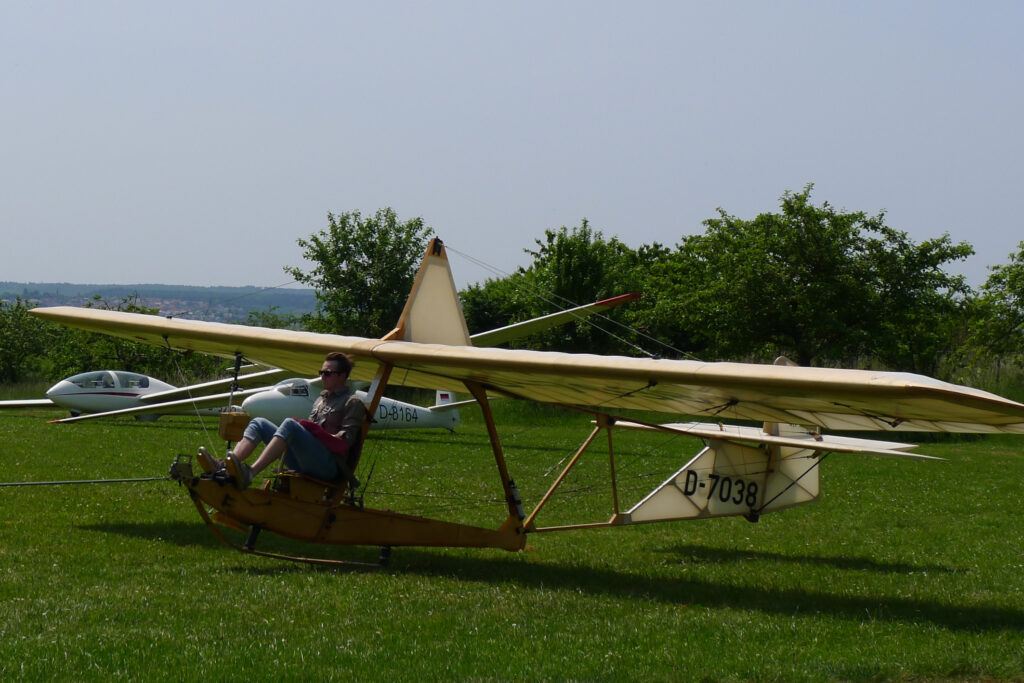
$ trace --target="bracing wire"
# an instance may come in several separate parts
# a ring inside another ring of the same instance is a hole
[[[649,343],[659,346],[670,351],[678,357],[696,360],[700,360],[690,353],[679,349],[642,331],[613,319],[601,313],[596,313],[588,318],[580,317],[580,321],[632,348],[642,355],[656,359],[659,355],[649,351],[622,336],[602,327],[590,318],[599,318],[607,325],[619,328],[638,338],[644,339]],[[554,293],[546,292],[540,288],[523,283],[519,283],[519,287],[558,310],[575,307],[581,304],[569,300]],[[479,267],[500,277],[508,278],[511,274],[470,255],[446,245],[446,250],[459,256]]]
[[[186,389],[187,396],[190,400],[194,399],[190,390],[188,389],[189,383],[178,361],[178,355],[175,353],[170,354],[173,361],[178,380]],[[203,420],[199,412],[199,408],[193,404],[193,415],[199,424],[203,435],[203,441],[211,446],[215,442],[211,437],[205,420]],[[171,349],[168,338],[164,337],[168,349]]]
[[[8,482],[0,483],[0,487],[44,486],[91,484],[120,483],[128,483],[158,481],[168,481],[172,478],[168,476],[162,476],[160,477],[124,478],[82,480],[42,481]]]

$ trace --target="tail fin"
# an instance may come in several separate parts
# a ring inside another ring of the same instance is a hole
[[[436,414],[442,419],[446,421],[444,426],[452,431],[461,424],[461,419],[459,410],[459,406],[473,401],[465,401],[457,402],[455,392],[444,390],[436,390],[435,404],[429,408],[430,413]]]
[[[439,238],[434,238],[429,245],[416,277],[413,287],[397,326],[384,339],[461,346],[471,345],[468,330],[443,243]]]

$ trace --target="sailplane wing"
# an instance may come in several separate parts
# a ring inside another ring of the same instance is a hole
[[[242,388],[266,387],[268,383],[276,382],[286,372],[275,368],[240,375],[236,381],[233,377],[225,378],[148,394],[139,398],[145,404],[155,404],[197,397],[222,392],[230,387],[232,383],[237,383],[237,387]]]
[[[131,416],[188,414],[198,410],[213,408],[226,409],[229,399],[239,403],[246,397],[266,390],[266,387],[256,387],[251,389],[230,393],[213,394],[197,397],[173,400],[151,405],[147,405],[110,411],[84,414],[52,420],[53,423],[71,423],[105,418]]]
[[[55,405],[50,399],[25,399],[23,400],[6,400],[0,401],[0,409],[18,409],[44,407],[51,407]]]
[[[1024,433],[1024,404],[971,388],[906,373],[624,357],[517,350],[373,339],[180,319],[87,308],[55,307],[34,309],[30,312],[47,320],[160,346],[233,357],[237,351],[249,359],[308,376],[316,373],[326,352],[338,350],[350,354],[356,363],[352,379],[371,380],[381,363],[393,365],[390,384],[460,390],[464,381],[475,381],[496,394],[550,403],[591,407],[606,410],[636,409],[718,420],[727,418],[813,425],[833,429]]]

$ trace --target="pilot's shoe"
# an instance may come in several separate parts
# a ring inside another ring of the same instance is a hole
[[[209,453],[205,447],[200,446],[197,453],[196,459],[201,468],[207,473],[212,473],[221,470],[225,468],[225,462],[214,457]]]
[[[225,464],[227,472],[234,478],[236,488],[241,489],[247,488],[251,483],[253,478],[253,474],[250,466],[240,460],[233,453],[226,456]]]

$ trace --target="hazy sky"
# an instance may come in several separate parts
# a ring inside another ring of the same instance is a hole
[[[304,265],[296,240],[327,227],[326,213],[393,207],[402,219],[420,216],[447,242],[459,286],[493,275],[459,256],[464,253],[506,272],[530,261],[524,253],[545,230],[590,219],[592,226],[633,246],[656,241],[672,246],[721,208],[744,219],[777,208],[781,193],[815,183],[812,200],[851,210],[887,211],[887,223],[921,241],[945,233],[974,245],[977,254],[959,268],[976,285],[1023,240],[1024,3],[1016,2],[314,2],[7,2],[0,5],[0,150],[0,280],[272,286],[289,281],[282,266]]]

